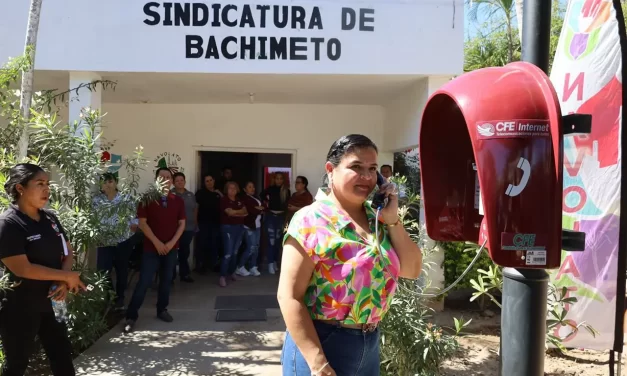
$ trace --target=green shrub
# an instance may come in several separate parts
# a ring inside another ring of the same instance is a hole
[[[445,281],[445,285],[449,286],[458,279],[470,264],[476,255],[473,248],[464,242],[438,242],[438,246],[444,250],[444,260],[441,266],[444,270]],[[484,251],[477,261],[471,269],[453,289],[472,288],[471,281],[477,274],[479,269],[487,269],[493,263],[488,254]],[[470,251],[465,251],[470,248]]]
[[[458,349],[457,338],[467,323],[461,320],[456,319],[451,323],[453,327],[446,330],[431,323],[433,310],[426,305],[428,298],[419,294],[430,284],[427,272],[434,266],[429,263],[425,262],[423,266],[423,277],[419,280],[411,280],[399,279],[397,291],[392,301],[390,309],[381,324],[381,372],[383,376],[428,376],[435,375],[441,363],[452,356]],[[420,227],[414,218],[419,217],[414,212],[419,206],[419,200],[417,195],[408,192],[407,196],[399,210],[400,217],[411,238],[418,244],[423,254],[423,259],[430,255],[435,249],[427,246],[424,227]],[[406,184],[406,177],[397,177],[392,180],[399,184]]]
[[[101,161],[101,136],[98,132],[103,116],[98,111],[87,108],[82,110],[81,121],[71,125],[59,124],[54,112],[50,113],[51,102],[63,101],[67,91],[56,94],[55,89],[34,95],[30,122],[26,124],[15,109],[19,99],[18,93],[10,89],[12,82],[17,81],[22,70],[28,66],[28,61],[23,58],[13,60],[0,71],[0,116],[4,117],[8,125],[0,130],[0,187],[4,185],[9,169],[19,162],[29,162],[39,164],[51,173],[50,208],[56,212],[74,249],[74,261],[73,269],[81,271],[83,280],[95,288],[91,291],[68,296],[68,326],[70,338],[75,351],[80,352],[90,345],[108,330],[107,315],[113,302],[114,295],[105,277],[89,268],[88,255],[105,239],[125,233],[130,219],[135,217],[137,204],[142,200],[149,201],[154,199],[161,188],[160,184],[152,184],[144,194],[138,194],[139,172],[148,163],[143,157],[142,147],[138,147],[132,156],[123,157],[121,171],[125,177],[121,179],[118,187],[121,194],[129,198],[129,205],[102,205],[96,213],[92,205],[93,195],[97,192],[100,176],[110,167]],[[29,158],[18,160],[15,156],[20,135],[25,126],[29,128]],[[117,225],[105,226],[100,225],[100,217],[118,215]],[[0,212],[5,211],[10,202],[4,191],[0,189]],[[97,85],[109,88],[110,82],[102,81],[81,85],[93,91]],[[0,281],[0,289],[10,287],[2,284],[8,273]]]

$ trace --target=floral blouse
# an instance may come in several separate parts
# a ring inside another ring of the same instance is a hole
[[[369,221],[371,234],[365,239],[357,231],[349,216],[332,202],[323,191],[319,191],[314,203],[296,212],[289,225],[284,241],[290,236],[297,240],[311,258],[315,265],[312,277],[305,295],[305,303],[313,319],[341,321],[346,324],[357,324],[378,323],[389,309],[393,295],[397,287],[395,280],[399,276],[400,262],[390,242],[385,226],[379,223],[380,248],[375,245],[375,227],[376,213],[371,207],[369,201],[364,204]]]

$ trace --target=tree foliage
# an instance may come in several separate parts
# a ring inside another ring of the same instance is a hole
[[[110,166],[102,160],[101,144],[99,131],[103,115],[98,111],[87,108],[82,109],[80,120],[71,125],[62,123],[55,112],[51,110],[58,101],[63,102],[69,91],[49,90],[34,94],[28,123],[21,117],[19,109],[19,91],[11,89],[30,63],[28,56],[12,60],[0,70],[0,104],[2,124],[0,135],[0,187],[4,186],[10,169],[17,163],[26,162],[38,164],[50,173],[51,181],[50,208],[56,212],[75,251],[73,268],[82,272],[82,279],[95,288],[88,293],[79,293],[68,298],[68,326],[70,338],[76,351],[81,351],[100,337],[108,328],[106,320],[114,295],[104,275],[89,268],[88,254],[111,237],[118,237],[126,232],[130,219],[135,218],[137,203],[157,199],[162,188],[160,183],[152,184],[146,192],[139,193],[139,174],[146,164],[141,146],[137,147],[133,155],[123,157],[121,169],[123,177],[118,186],[121,195],[127,197],[126,205],[104,205],[95,210],[92,198],[98,191],[100,177]],[[29,157],[17,159],[19,139],[24,128],[28,127]],[[0,189],[0,212],[5,211],[11,199]],[[101,217],[118,216],[117,224],[102,226]],[[105,81],[98,81],[87,85],[90,90],[111,85]],[[13,287],[6,284],[9,270],[5,270],[0,281],[0,289]]]
[[[510,38],[512,34],[517,34],[517,29],[513,26],[511,31],[506,27],[502,27],[490,28],[486,26],[476,36],[466,41],[465,48],[465,54],[464,71],[467,72],[478,69],[488,67],[504,66],[511,61],[519,61],[521,58],[522,48],[519,38]],[[552,10],[551,33],[550,35],[549,72],[551,68],[564,21],[566,6],[558,0],[553,0]],[[502,12],[494,12],[490,13],[491,18],[486,22],[491,24],[495,22],[502,24],[506,21],[499,21],[500,18],[506,17]],[[515,17],[515,12],[510,12],[510,17]],[[492,4],[492,8],[499,9],[499,8]],[[510,48],[511,50],[511,60],[510,57]]]

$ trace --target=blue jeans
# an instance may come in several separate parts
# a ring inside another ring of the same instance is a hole
[[[190,248],[193,238],[195,234],[195,231],[184,231],[179,240],[178,259],[179,269],[179,273],[181,278],[188,277],[191,273],[188,259],[190,254]],[[177,274],[175,264],[172,279],[175,279]]]
[[[110,275],[113,268],[115,268],[116,276],[115,290],[116,294],[116,303],[123,304],[125,299],[125,292],[128,282],[128,267],[129,261],[134,244],[132,237],[114,246],[101,247],[97,248],[97,267],[98,271],[107,273]]]
[[[225,277],[234,273],[236,268],[237,252],[241,244],[244,230],[244,225],[221,225],[221,229],[224,251],[224,256],[221,261],[220,274],[221,277]]]
[[[221,233],[219,225],[210,223],[198,223],[199,229],[197,240],[198,239],[197,243],[198,247],[195,251],[196,268],[201,269],[210,269],[217,265],[218,261],[219,249]]]
[[[318,321],[314,321],[314,326],[322,345],[323,351],[330,365],[338,376],[379,376],[380,359],[379,348],[379,330],[369,333],[364,333],[359,329],[349,329]],[[304,358],[287,331],[281,357],[282,371],[282,376],[310,376],[311,372]]]
[[[126,319],[137,320],[139,309],[143,303],[148,289],[152,284],[156,272],[159,271],[159,281],[157,307],[157,315],[166,310],[169,304],[169,300],[173,271],[177,261],[178,250],[173,249],[167,254],[162,256],[155,252],[144,252],[141,263],[140,276],[127,310]]]
[[[269,212],[266,216],[266,232],[268,240],[267,262],[270,264],[276,262],[278,257],[279,251],[281,250],[282,246],[283,227],[285,219],[285,214],[279,214],[279,215]]]
[[[261,233],[260,228],[255,229],[251,229],[246,226],[244,233],[246,244],[246,249],[239,263],[239,267],[242,267],[246,265],[250,268],[257,265],[258,251],[259,253],[260,237]]]

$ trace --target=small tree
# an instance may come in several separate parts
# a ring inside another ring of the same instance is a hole
[[[30,110],[31,120],[25,123],[17,105],[20,91],[10,90],[11,84],[17,81],[24,70],[28,69],[31,60],[27,56],[12,60],[0,70],[0,115],[6,118],[7,125],[0,131],[0,188],[5,184],[9,169],[19,162],[29,162],[39,164],[51,173],[51,189],[50,206],[57,214],[75,251],[75,270],[81,270],[83,281],[95,288],[87,294],[71,295],[68,301],[68,326],[72,343],[76,351],[81,351],[92,343],[108,329],[106,318],[114,296],[104,275],[90,269],[87,262],[89,253],[106,239],[119,236],[125,233],[130,219],[135,217],[136,208],[140,201],[146,202],[156,200],[162,187],[159,183],[151,185],[147,191],[139,193],[139,171],[147,165],[141,146],[137,147],[133,155],[122,158],[122,178],[119,185],[120,194],[126,196],[128,205],[106,205],[99,207],[97,212],[93,209],[92,198],[98,189],[99,178],[109,167],[101,158],[99,129],[103,116],[97,111],[86,108],[82,112],[80,121],[70,125],[60,123],[55,112],[50,109],[59,99],[62,103],[68,91],[59,92],[52,90],[34,94]],[[26,127],[28,127],[30,157],[18,157],[19,139]],[[99,218],[117,215],[118,224],[104,227]],[[10,201],[3,189],[0,193],[0,212],[5,211]],[[93,90],[98,86],[109,87],[112,83],[104,80],[83,85]],[[0,288],[12,288],[6,285],[7,273],[0,280]]]

